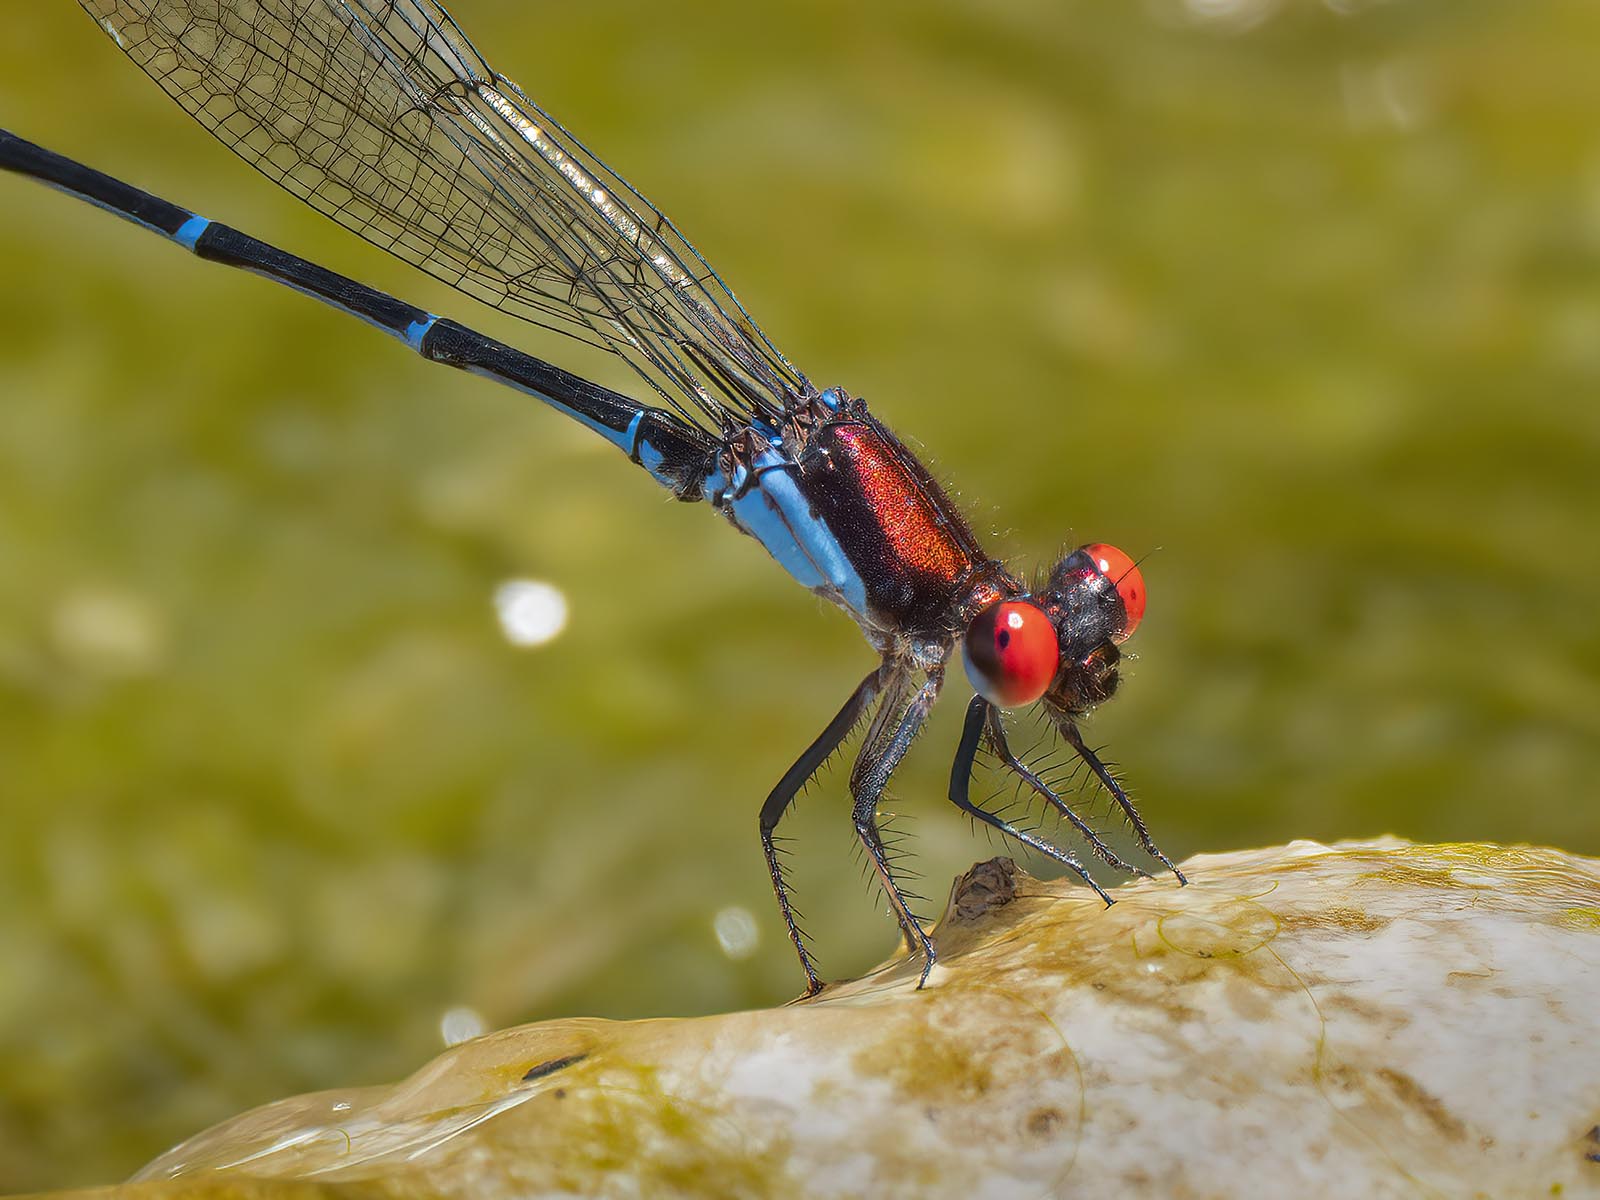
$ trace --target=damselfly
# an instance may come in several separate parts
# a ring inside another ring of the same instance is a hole
[[[1009,744],[1001,710],[1036,704],[1121,810],[1144,851],[1183,878],[1156,846],[1122,786],[1081,737],[1076,720],[1117,689],[1119,649],[1146,608],[1143,576],[1127,554],[1100,543],[1068,553],[1035,588],[986,552],[943,488],[864,403],[839,388],[818,389],[776,350],[716,273],[661,213],[486,61],[444,9],[430,0],[79,0],[122,50],[223,143],[291,193],[383,249],[496,309],[618,354],[651,389],[649,404],[608,389],[0,131],[0,166],[44,181],[176,241],[201,257],[257,272],[370,322],[430,360],[482,374],[535,396],[601,435],[683,501],[703,501],[763,546],[797,581],[847,611],[881,659],[768,796],[760,811],[760,839],[778,904],[813,994],[823,986],[795,917],[774,832],[794,797],[861,721],[871,718],[850,779],[853,823],[926,982],[937,950],[902,889],[879,829],[878,808],[888,780],[923,727],[958,647],[974,690],[951,772],[949,799],[971,816],[1064,865],[1111,903],[1076,855],[970,798],[970,774],[981,746],[1070,824],[1105,864],[1138,874]]]

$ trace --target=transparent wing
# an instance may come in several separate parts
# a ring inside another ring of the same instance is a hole
[[[765,337],[717,275],[661,213],[485,61],[442,6],[424,0],[79,0],[126,54],[223,143],[290,192],[374,244],[475,298],[522,319],[613,351],[629,362],[675,410],[714,432],[756,413],[772,415],[809,385]]]

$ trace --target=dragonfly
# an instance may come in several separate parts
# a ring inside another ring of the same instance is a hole
[[[116,46],[226,146],[299,199],[394,256],[497,310],[615,354],[636,371],[643,399],[617,392],[0,130],[0,167],[36,179],[168,238],[204,259],[257,273],[367,322],[429,360],[478,374],[533,396],[604,437],[681,501],[703,503],[762,546],[797,582],[846,611],[879,660],[768,795],[759,812],[760,843],[778,907],[812,996],[825,986],[795,908],[776,829],[797,795],[860,725],[867,725],[849,780],[852,822],[925,986],[939,954],[925,922],[915,912],[880,827],[880,805],[892,775],[924,727],[958,651],[973,691],[952,765],[948,799],[974,820],[1059,863],[1112,903],[1078,855],[970,794],[980,751],[1016,777],[1018,790],[1056,813],[1109,868],[1141,876],[1008,740],[1005,712],[1034,706],[1119,810],[1144,854],[1187,882],[1154,841],[1123,785],[1080,734],[1079,720],[1118,689],[1121,649],[1147,608],[1143,573],[1129,554],[1101,542],[1072,549],[1033,585],[986,551],[943,486],[863,400],[839,387],[817,388],[777,350],[714,270],[668,218],[487,61],[443,6],[427,0],[79,0]]]

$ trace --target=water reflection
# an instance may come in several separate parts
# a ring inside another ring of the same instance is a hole
[[[713,929],[720,948],[727,957],[736,961],[746,959],[755,954],[760,945],[760,929],[754,916],[747,908],[737,905],[732,905],[719,910],[713,918]]]
[[[551,584],[534,580],[518,579],[502,583],[494,592],[494,602],[503,633],[511,644],[521,647],[533,647],[549,643],[562,632],[567,623],[568,607],[563,593]]]

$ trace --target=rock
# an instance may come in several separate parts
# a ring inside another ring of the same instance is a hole
[[[1124,885],[1106,910],[1084,888],[1035,880],[998,858],[959,879],[937,937],[942,960],[924,991],[904,958],[789,1007],[697,1019],[626,1022],[563,1020],[506,1030],[456,1046],[398,1086],[302,1096],[254,1110],[196,1137],[151,1164],[119,1197],[320,1195],[493,1197],[570,1196],[1350,1197],[1600,1195],[1600,862],[1550,850],[1473,845],[1418,846],[1391,839],[1326,847],[1310,843],[1197,857],[1185,865],[1193,885],[1146,879]]]

